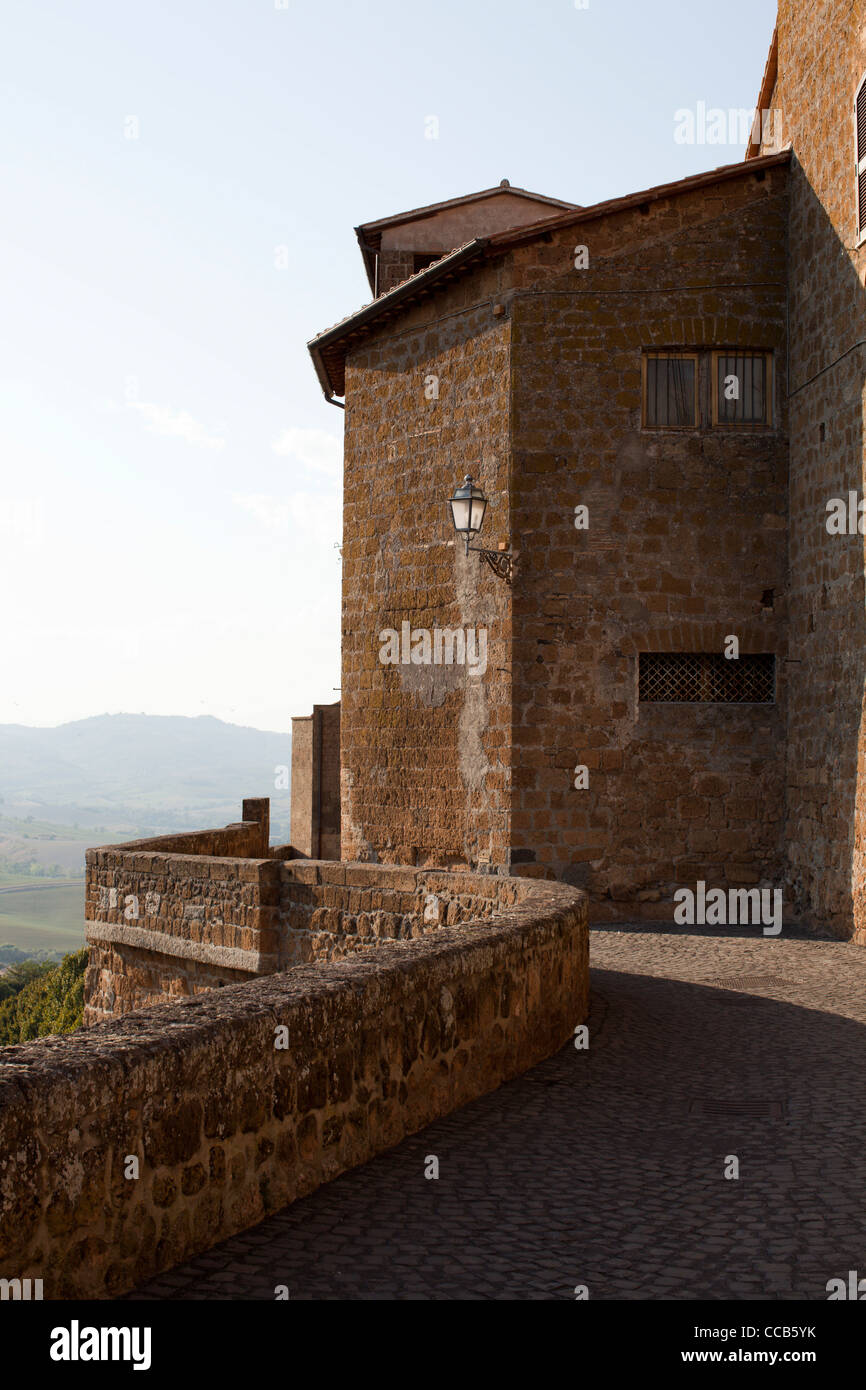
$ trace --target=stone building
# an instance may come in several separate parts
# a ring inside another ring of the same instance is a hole
[[[339,784],[340,749],[340,703],[329,705],[314,705],[312,715],[293,717],[292,725],[291,821],[290,838],[292,846],[306,858],[340,860],[340,807]]]
[[[589,890],[595,919],[671,918],[674,893],[699,881],[726,889],[782,888],[788,915],[866,942],[863,860],[864,555],[857,506],[863,495],[864,275],[866,265],[866,2],[782,0],[757,107],[775,118],[757,122],[744,161],[587,208],[502,186],[357,228],[374,300],[309,344],[326,398],[345,407],[341,759],[342,858],[559,878]],[[446,501],[468,473],[489,499],[477,555],[453,530]]]

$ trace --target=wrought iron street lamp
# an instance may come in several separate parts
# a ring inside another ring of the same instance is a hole
[[[498,577],[511,586],[513,558],[510,552],[503,550],[493,551],[470,545],[470,541],[481,531],[488,503],[481,488],[477,486],[470,475],[466,475],[462,484],[448,500],[455,531],[464,537],[466,555],[472,550],[480,555]]]

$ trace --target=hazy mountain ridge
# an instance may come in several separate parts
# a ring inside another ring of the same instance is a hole
[[[279,770],[290,766],[290,735],[226,723],[211,716],[186,717],[121,714],[96,716],[50,728],[0,724],[0,814],[11,818],[28,816],[62,825],[127,826],[155,832],[206,827],[239,819],[244,796],[268,796],[271,800],[272,824],[288,836],[289,791],[274,788]]]

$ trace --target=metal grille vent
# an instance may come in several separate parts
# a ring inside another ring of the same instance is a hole
[[[736,990],[758,988],[791,988],[802,982],[775,976],[737,976],[739,977],[718,978],[709,982],[721,988]]]
[[[858,183],[858,232],[862,233],[866,227],[866,79],[857,94],[856,105],[856,152]]]
[[[639,698],[641,702],[775,703],[775,657],[771,654],[748,654],[732,660],[716,653],[641,653],[639,657]]]
[[[734,1101],[706,1099],[694,1099],[689,1108],[689,1114],[724,1120],[749,1119],[775,1119],[782,1118],[785,1112],[785,1102],[777,1101],[743,1099]]]

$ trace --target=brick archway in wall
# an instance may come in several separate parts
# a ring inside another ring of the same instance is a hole
[[[731,634],[731,628],[735,626],[741,654],[755,654],[770,651],[776,655],[778,666],[777,675],[781,673],[781,667],[786,659],[785,645],[778,630],[769,628],[770,618],[777,611],[768,607],[763,616],[738,624],[721,621],[683,622],[624,635],[618,647],[623,656],[636,656],[642,652],[724,652],[725,638]]]

